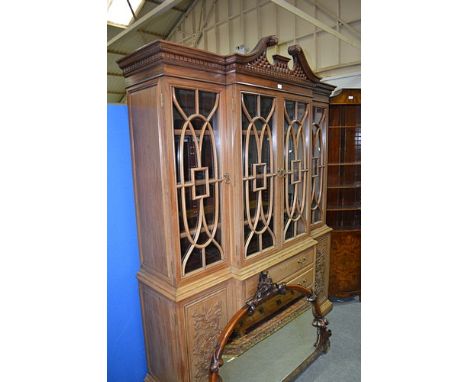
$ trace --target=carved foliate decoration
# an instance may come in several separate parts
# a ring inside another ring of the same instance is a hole
[[[316,265],[315,284],[314,289],[317,294],[320,295],[324,292],[325,284],[325,260],[323,255],[321,251],[317,250],[316,254],[316,258],[315,267]]]
[[[271,278],[268,275],[268,271],[262,271],[259,276],[259,282],[254,296],[246,303],[249,307],[248,312],[249,314],[253,314],[257,306],[271,296],[279,293],[284,295],[286,291],[285,284],[281,283],[279,284],[273,283]]]
[[[315,280],[314,289],[317,295],[322,296],[327,294],[326,287],[326,279],[327,261],[329,254],[328,242],[329,238],[329,234],[328,234],[318,238],[317,239],[318,242],[316,252],[316,263]]]
[[[195,373],[195,381],[201,381],[206,382],[210,368],[211,356],[221,329],[220,324],[222,316],[222,305],[220,300],[212,306],[206,308],[200,312],[195,312],[192,317],[195,333],[192,356]]]

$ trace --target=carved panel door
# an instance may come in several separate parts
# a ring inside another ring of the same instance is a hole
[[[172,122],[174,138],[175,170],[178,210],[180,253],[181,275],[185,276],[193,272],[202,270],[223,260],[225,256],[224,238],[222,233],[223,221],[222,207],[223,177],[223,166],[221,152],[223,148],[221,136],[222,116],[221,96],[220,92],[184,86],[171,86],[172,106]]]

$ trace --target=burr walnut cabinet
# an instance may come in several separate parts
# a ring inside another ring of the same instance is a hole
[[[299,45],[292,46],[287,50],[293,59],[274,54],[272,64],[267,58],[267,48],[277,44],[276,36],[262,38],[251,53],[223,56],[165,41],[150,44],[118,61],[126,80],[141,268],[138,273],[148,368],[147,381],[208,381],[210,359],[218,336],[229,319],[255,292],[259,273],[267,269],[274,282],[291,282],[314,288],[324,314],[332,308],[327,296],[329,264],[330,230],[326,225],[327,129],[329,96],[334,87],[324,83],[311,70]]]
[[[360,294],[361,284],[361,234],[360,230],[361,214],[361,122],[360,118],[361,100],[361,89],[342,89],[340,93],[330,99],[330,108],[328,150],[328,191],[327,222],[333,229],[331,237],[330,270],[331,268],[329,295],[338,298],[345,298]]]

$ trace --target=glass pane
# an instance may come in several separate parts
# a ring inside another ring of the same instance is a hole
[[[210,197],[206,198],[203,199],[204,207],[204,211],[207,224],[210,225],[214,224],[214,219],[215,205],[215,185],[210,183],[209,187],[210,193]]]
[[[188,228],[192,229],[196,228],[199,216],[199,204],[200,200],[192,198],[192,188],[184,188],[185,200],[185,209],[182,205],[182,199],[180,196],[181,190],[178,191],[179,217],[179,225],[181,232],[184,232],[184,227],[182,211],[184,209],[186,212]]]
[[[215,105],[216,97],[216,93],[201,91],[199,91],[199,102],[200,114],[204,115],[206,118],[210,114],[213,109]]]
[[[206,264],[208,265],[218,261],[221,260],[221,255],[218,248],[212,243],[206,249]]]
[[[211,136],[207,135],[206,134],[203,138],[203,143],[201,147],[201,167],[208,167],[208,170],[209,178],[212,179],[216,178],[216,174],[214,174],[214,161],[212,141]],[[219,162],[218,165],[219,167]]]
[[[262,163],[266,163],[266,173],[270,173],[271,172],[270,153],[270,145],[271,143],[269,138],[265,135],[264,141],[262,147],[262,152],[261,159]]]
[[[298,110],[297,119],[301,121],[305,115],[306,105],[305,103],[298,102]]]
[[[193,129],[197,131],[202,130],[203,126],[204,126],[205,122],[203,119],[199,118],[193,118],[190,123],[193,128]]]
[[[314,110],[313,123],[318,124],[320,124],[322,117],[323,117],[324,109],[319,107],[314,107]]]
[[[261,99],[261,117],[265,118],[266,119],[270,113],[273,105],[273,98],[269,97],[266,97],[262,96]]]
[[[173,106],[173,123],[174,129],[181,129],[184,122],[185,122],[183,118],[175,106]]]
[[[202,268],[203,265],[202,260],[201,250],[196,248],[194,248],[190,255],[186,264],[185,271],[187,273],[191,272],[197,269]]]
[[[253,118],[253,117],[257,116],[257,96],[252,94],[243,94],[244,99],[244,103],[250,116]]]
[[[178,89],[175,89],[176,98],[180,106],[183,110],[186,115],[189,116],[195,113],[195,91],[196,90],[176,88]]]
[[[286,101],[286,112],[288,116],[291,121],[295,119],[295,102],[291,101]]]

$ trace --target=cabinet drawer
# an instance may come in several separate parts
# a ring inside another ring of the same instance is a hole
[[[310,268],[310,269],[288,281],[287,284],[297,284],[307,288],[311,288],[313,284],[314,280],[315,273],[315,269],[314,267]]]
[[[281,282],[285,279],[297,272],[307,267],[314,262],[315,254],[315,247],[306,250],[293,257],[290,258],[268,269],[269,275],[275,283]],[[252,297],[255,292],[257,288],[258,282],[258,275],[255,275],[246,280],[246,299]]]

